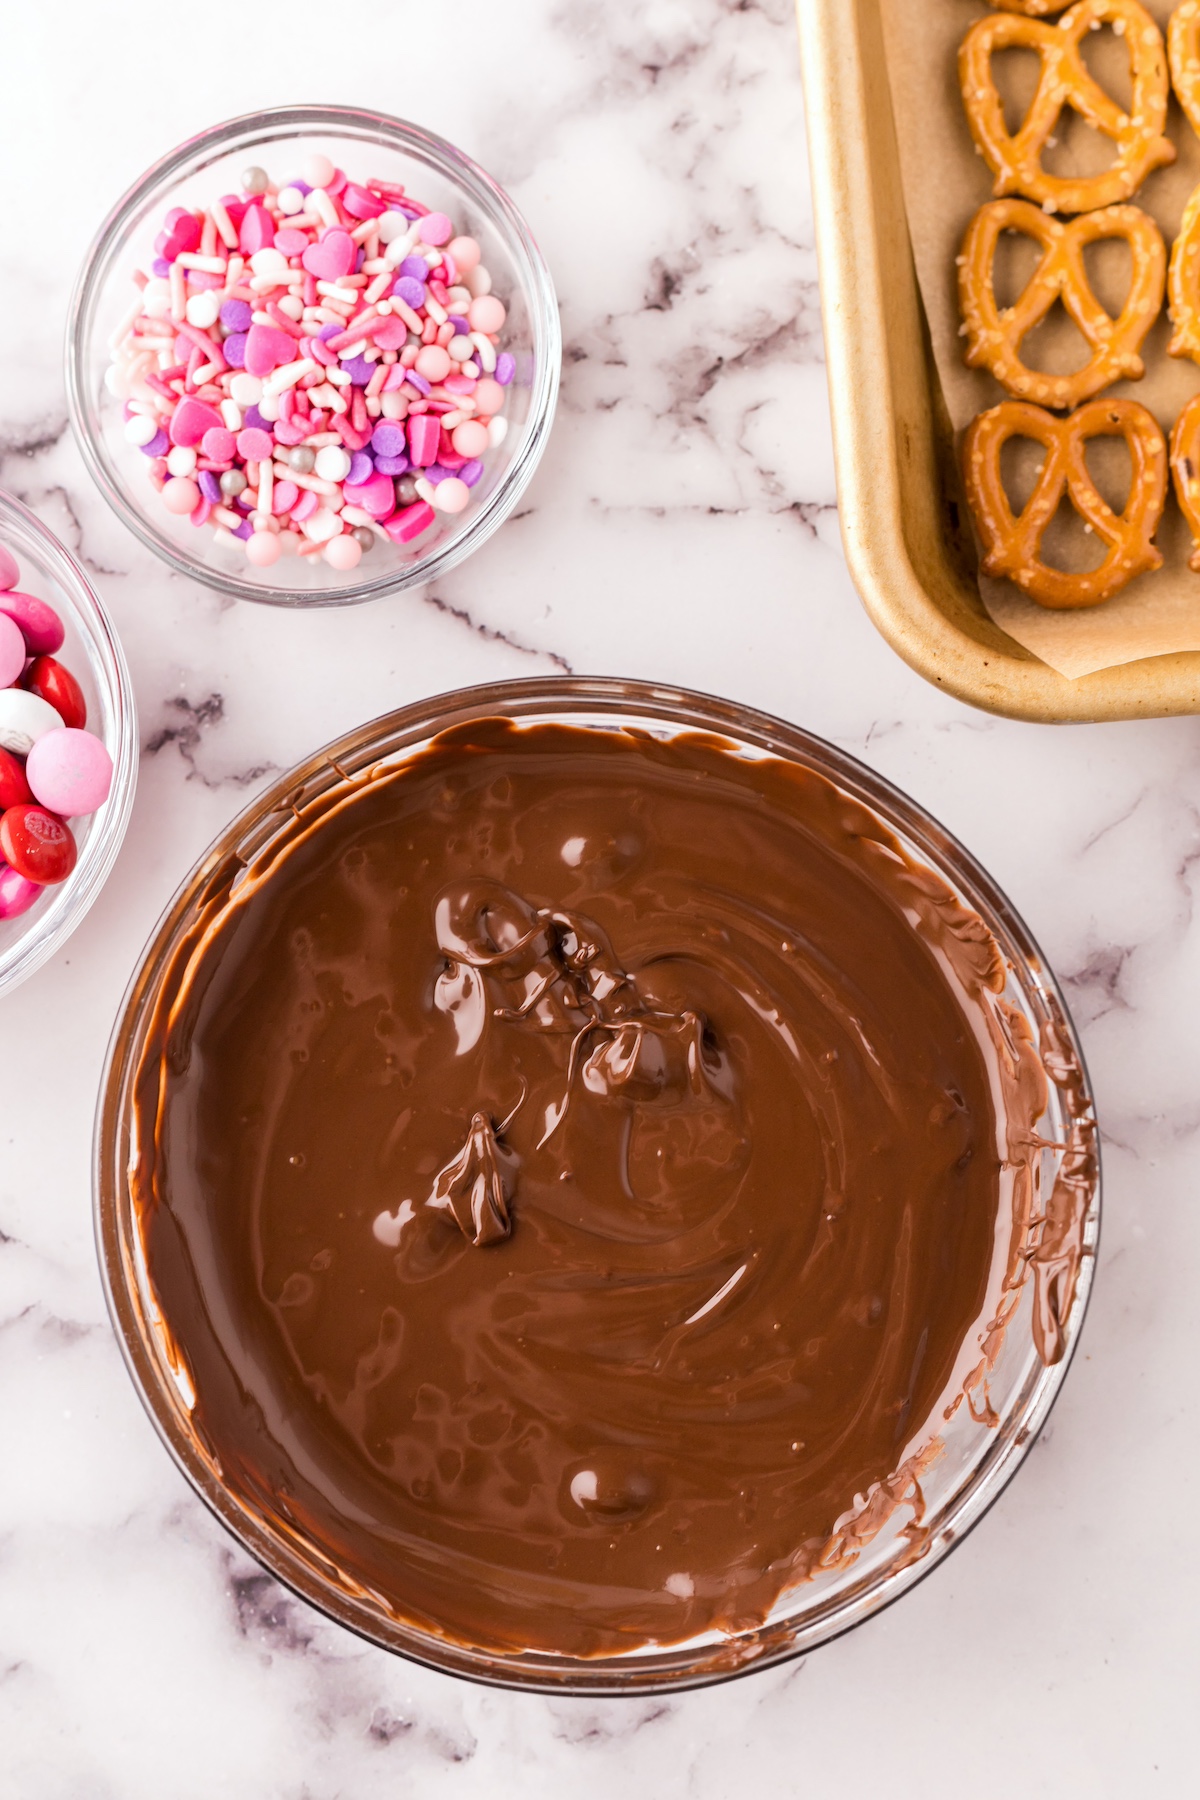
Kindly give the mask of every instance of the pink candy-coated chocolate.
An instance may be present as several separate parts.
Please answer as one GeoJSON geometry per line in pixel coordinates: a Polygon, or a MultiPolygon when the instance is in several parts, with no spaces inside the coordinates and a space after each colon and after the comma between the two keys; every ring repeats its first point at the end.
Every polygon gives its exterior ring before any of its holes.
{"type": "Polygon", "coordinates": [[[107,799],[111,786],[113,767],[109,752],[101,739],[86,730],[64,728],[45,733],[33,746],[26,765],[26,775],[35,798],[42,806],[62,817],[76,817],[92,813],[107,799]]]}
{"type": "Polygon", "coordinates": [[[0,921],[17,917],[29,909],[44,890],[39,884],[29,881],[6,863],[0,861],[0,921]]]}
{"type": "Polygon", "coordinates": [[[352,237],[343,228],[330,228],[315,244],[310,244],[302,256],[303,267],[320,280],[335,281],[351,272],[357,257],[357,248],[352,237]]]}
{"type": "Polygon", "coordinates": [[[10,589],[15,586],[20,577],[19,565],[10,550],[5,545],[0,545],[0,590],[10,589]]]}
{"type": "Polygon", "coordinates": [[[6,688],[14,684],[22,674],[27,658],[27,648],[24,635],[14,619],[0,611],[0,688],[6,688]]]}
{"type": "Polygon", "coordinates": [[[61,647],[66,632],[58,615],[48,603],[34,596],[15,590],[1,590],[0,595],[0,614],[8,616],[17,625],[23,636],[29,655],[53,653],[61,647]]]}

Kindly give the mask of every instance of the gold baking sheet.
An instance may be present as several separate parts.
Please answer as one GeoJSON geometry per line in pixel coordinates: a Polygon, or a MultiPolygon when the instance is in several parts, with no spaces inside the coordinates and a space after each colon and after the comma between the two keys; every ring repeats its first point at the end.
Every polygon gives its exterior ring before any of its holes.
{"type": "MultiPolygon", "coordinates": [[[[1138,659],[1116,663],[1082,655],[1091,672],[1067,677],[998,624],[984,607],[958,479],[954,439],[955,382],[939,379],[950,358],[943,339],[939,356],[936,305],[928,318],[917,287],[892,102],[892,89],[885,40],[884,5],[908,4],[923,23],[926,79],[943,93],[940,107],[928,100],[922,118],[930,141],[954,138],[957,179],[976,184],[969,202],[944,227],[950,238],[949,268],[936,277],[952,301],[957,238],[974,208],[991,194],[986,170],[973,153],[954,79],[954,51],[969,22],[986,10],[977,0],[797,0],[842,524],[850,568],[872,618],[896,649],[927,678],[979,706],[1040,721],[1119,718],[1200,711],[1200,628],[1191,647],[1163,651],[1188,633],[1165,604],[1152,636],[1143,617],[1138,659]]],[[[1171,231],[1193,182],[1178,164],[1146,183],[1145,200],[1171,231]]],[[[1162,546],[1175,566],[1185,559],[1187,534],[1173,509],[1162,534],[1162,546]]],[[[1200,370],[1171,363],[1165,380],[1182,381],[1189,393],[1200,387],[1200,370]]],[[[956,369],[967,381],[983,383],[983,405],[1000,396],[991,378],[956,369]]],[[[1169,425],[1177,407],[1157,395],[1150,405],[1169,425]]],[[[1178,144],[1186,128],[1176,109],[1168,128],[1178,144]]],[[[1050,622],[1059,629],[1080,624],[1076,614],[1050,622]]],[[[1131,601],[1146,588],[1151,576],[1126,590],[1131,601]]],[[[1152,382],[1131,385],[1146,401],[1152,382]]],[[[1191,617],[1186,589],[1179,610],[1191,617]]]]}

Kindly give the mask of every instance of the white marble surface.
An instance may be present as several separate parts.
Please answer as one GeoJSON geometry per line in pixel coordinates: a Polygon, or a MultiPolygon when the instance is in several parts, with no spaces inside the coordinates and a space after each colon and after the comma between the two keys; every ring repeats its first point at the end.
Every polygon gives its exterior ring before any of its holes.
{"type": "Polygon", "coordinates": [[[3,205],[0,481],[36,507],[93,571],[124,637],[142,712],[140,795],[124,852],[101,900],[63,953],[0,1007],[0,1797],[24,1800],[465,1800],[469,1796],[739,1796],[764,1789],[809,1798],[1190,1794],[1200,1588],[1190,1515],[1200,1465],[1189,1359],[1200,1256],[1200,920],[1200,719],[1053,731],[987,718],[927,688],[874,634],[847,581],[837,533],[794,34],[787,0],[453,0],[338,9],[312,1],[216,11],[71,0],[8,10],[0,56],[0,113],[10,158],[3,205]],[[1106,1140],[1107,1212],[1099,1278],[1082,1349],[1051,1424],[1016,1483],[966,1544],[898,1607],[803,1663],[659,1704],[545,1700],[487,1691],[422,1672],[363,1645],[286,1596],[222,1534],[169,1463],[135,1400],[109,1330],[93,1261],[88,1175],[92,1102],[113,1013],[142,942],[180,874],[267,774],[368,715],[462,682],[555,669],[662,677],[746,699],[826,734],[915,793],[987,862],[1024,912],[1067,985],[1092,1063],[1106,1140]],[[69,280],[101,211],[167,145],[223,116],[296,97],[359,102],[419,118],[472,150],[523,205],[557,275],[568,348],[560,419],[520,516],[435,592],[323,616],[230,605],[158,568],[93,495],[65,426],[59,346],[69,280]]]}

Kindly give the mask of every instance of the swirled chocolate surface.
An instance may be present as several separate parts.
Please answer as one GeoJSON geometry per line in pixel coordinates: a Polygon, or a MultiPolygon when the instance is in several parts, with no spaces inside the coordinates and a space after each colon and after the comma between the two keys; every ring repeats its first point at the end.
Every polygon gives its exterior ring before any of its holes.
{"type": "Polygon", "coordinates": [[[886,1486],[926,1431],[980,1313],[996,1251],[1002,1130],[973,1006],[1000,981],[995,943],[931,873],[908,862],[877,817],[817,776],[775,759],[740,759],[715,740],[490,721],[443,734],[402,768],[346,785],[296,822],[255,878],[216,896],[183,957],[138,1077],[136,1191],[150,1282],[195,1394],[192,1427],[240,1500],[402,1617],[474,1646],[595,1654],[762,1620],[782,1590],[818,1564],[839,1521],[886,1486]]]}

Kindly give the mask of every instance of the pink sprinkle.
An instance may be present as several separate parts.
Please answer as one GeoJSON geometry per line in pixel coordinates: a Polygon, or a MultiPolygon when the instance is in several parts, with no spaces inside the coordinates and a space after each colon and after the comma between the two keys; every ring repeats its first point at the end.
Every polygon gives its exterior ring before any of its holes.
{"type": "Polygon", "coordinates": [[[277,230],[273,246],[289,258],[302,255],[310,240],[304,231],[287,227],[277,230]]]}
{"type": "Polygon", "coordinates": [[[254,427],[247,427],[237,434],[236,444],[238,453],[246,462],[260,462],[269,458],[272,454],[274,447],[272,437],[264,430],[254,427]]]}
{"type": "Polygon", "coordinates": [[[454,233],[450,219],[444,213],[431,212],[421,219],[418,229],[418,240],[432,246],[440,246],[448,242],[454,233]]]}
{"type": "Polygon", "coordinates": [[[301,522],[306,519],[317,509],[319,502],[318,494],[310,490],[300,492],[300,498],[292,505],[291,514],[294,521],[301,522]]]}
{"type": "Polygon", "coordinates": [[[273,486],[272,510],[275,515],[282,515],[293,511],[299,497],[300,491],[296,484],[286,479],[277,479],[273,486]]]}
{"type": "Polygon", "coordinates": [[[436,417],[427,415],[410,416],[407,422],[407,434],[412,462],[418,466],[428,466],[436,460],[439,438],[439,427],[436,417]]]}
{"type": "Polygon", "coordinates": [[[205,432],[201,441],[201,448],[204,456],[219,464],[227,464],[231,462],[236,448],[235,434],[221,426],[211,426],[205,432]]]}
{"type": "Polygon", "coordinates": [[[384,522],[384,529],[395,542],[407,542],[418,536],[432,524],[435,516],[432,507],[424,502],[419,502],[395,514],[384,522]]]}

